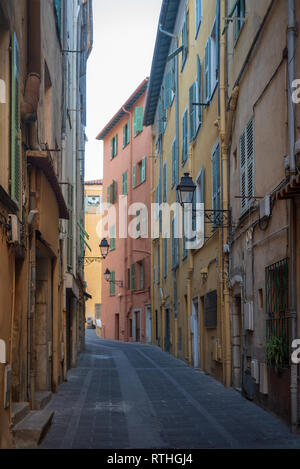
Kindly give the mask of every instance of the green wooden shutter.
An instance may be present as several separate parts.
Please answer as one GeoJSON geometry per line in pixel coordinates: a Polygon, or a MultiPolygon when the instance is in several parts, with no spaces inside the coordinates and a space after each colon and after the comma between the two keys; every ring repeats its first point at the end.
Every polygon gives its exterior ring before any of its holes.
{"type": "Polygon", "coordinates": [[[144,290],[145,286],[145,273],[144,264],[144,260],[140,262],[140,290],[144,290]]]}
{"type": "Polygon", "coordinates": [[[54,0],[54,5],[56,14],[57,28],[58,28],[59,36],[61,35],[61,0],[54,0]]]}
{"type": "MultiPolygon", "coordinates": [[[[255,192],[254,183],[254,175],[255,177],[254,170],[254,120],[252,119],[248,124],[246,128],[247,153],[247,192],[248,197],[253,197],[255,192]]],[[[252,199],[248,198],[249,206],[252,202],[252,199]]]]}
{"type": "Polygon", "coordinates": [[[207,104],[210,100],[211,96],[211,38],[209,37],[205,47],[205,101],[207,104]]]}
{"type": "Polygon", "coordinates": [[[134,123],[134,135],[135,137],[138,133],[143,131],[143,107],[139,107],[139,106],[135,108],[134,123]]]}
{"type": "Polygon", "coordinates": [[[136,165],[135,163],[133,166],[133,188],[137,187],[136,186],[136,168],[137,170],[136,165]]]}
{"type": "Polygon", "coordinates": [[[127,195],[128,191],[128,183],[127,185],[128,179],[128,172],[127,170],[124,174],[123,172],[122,179],[122,195],[127,195]]]}
{"type": "Polygon", "coordinates": [[[11,85],[11,197],[17,204],[19,206],[21,199],[21,140],[20,117],[20,66],[19,62],[20,60],[19,47],[15,31],[12,35],[12,62],[11,85]]]}
{"type": "Polygon", "coordinates": [[[125,148],[127,140],[127,129],[125,124],[123,127],[123,148],[125,148]]]}
{"type": "Polygon", "coordinates": [[[109,185],[107,188],[107,203],[110,204],[111,202],[111,198],[110,194],[111,190],[111,186],[109,185]]]}
{"type": "Polygon", "coordinates": [[[115,296],[115,271],[111,271],[110,282],[110,296],[115,296]]]}
{"type": "Polygon", "coordinates": [[[116,246],[116,226],[114,225],[112,226],[111,226],[109,230],[110,236],[110,251],[111,251],[115,250],[116,246]]]}
{"type": "Polygon", "coordinates": [[[114,138],[112,138],[111,141],[111,154],[110,159],[112,160],[114,156],[114,138]]]}
{"type": "Polygon", "coordinates": [[[136,290],[136,263],[133,263],[131,266],[131,290],[134,291],[136,290]]]}
{"type": "Polygon", "coordinates": [[[115,137],[115,151],[114,156],[116,156],[118,152],[118,134],[116,134],[115,137]]]}
{"type": "Polygon", "coordinates": [[[141,183],[145,181],[146,179],[146,157],[143,157],[141,164],[141,172],[140,181],[141,183]]]}
{"type": "Polygon", "coordinates": [[[128,120],[127,127],[126,126],[127,134],[127,144],[129,144],[130,140],[130,120],[128,120]]]}

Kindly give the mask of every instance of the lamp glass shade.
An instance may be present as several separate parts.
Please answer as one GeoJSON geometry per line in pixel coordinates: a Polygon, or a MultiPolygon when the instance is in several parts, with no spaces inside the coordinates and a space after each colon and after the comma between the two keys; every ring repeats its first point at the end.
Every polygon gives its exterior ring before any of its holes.
{"type": "Polygon", "coordinates": [[[181,205],[190,203],[189,204],[193,203],[194,194],[196,189],[196,185],[193,181],[189,174],[190,173],[185,173],[181,180],[180,184],[177,187],[178,200],[181,205]]]}
{"type": "Polygon", "coordinates": [[[103,238],[99,246],[100,247],[100,251],[103,258],[105,258],[108,254],[110,245],[109,247],[109,245],[108,240],[107,242],[106,238],[103,238]]]}
{"type": "Polygon", "coordinates": [[[107,268],[104,273],[104,277],[106,281],[110,281],[111,275],[111,273],[109,269],[107,268]]]}

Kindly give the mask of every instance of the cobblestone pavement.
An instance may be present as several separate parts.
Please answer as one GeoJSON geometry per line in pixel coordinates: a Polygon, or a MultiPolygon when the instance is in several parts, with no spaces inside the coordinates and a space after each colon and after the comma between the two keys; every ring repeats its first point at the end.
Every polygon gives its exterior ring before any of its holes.
{"type": "Polygon", "coordinates": [[[279,420],[244,398],[233,389],[227,389],[221,384],[200,371],[192,369],[185,364],[156,347],[137,344],[127,344],[99,339],[93,330],[86,333],[86,351],[80,357],[76,368],[70,371],[67,381],[60,386],[59,393],[54,396],[48,406],[56,411],[52,426],[41,447],[55,449],[82,448],[100,449],[155,448],[193,449],[200,448],[300,448],[300,437],[292,435],[287,427],[279,420]]]}

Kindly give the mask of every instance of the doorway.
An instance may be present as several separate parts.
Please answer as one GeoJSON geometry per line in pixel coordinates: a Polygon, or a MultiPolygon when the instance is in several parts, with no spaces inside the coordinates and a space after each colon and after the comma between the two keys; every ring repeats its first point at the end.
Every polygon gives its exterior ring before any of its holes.
{"type": "Polygon", "coordinates": [[[165,311],[165,351],[169,353],[170,351],[170,310],[167,308],[165,311]]]}
{"type": "Polygon", "coordinates": [[[150,306],[146,306],[145,320],[146,324],[146,342],[149,344],[153,343],[152,342],[152,329],[151,312],[151,308],[150,306]]]}
{"type": "Polygon", "coordinates": [[[192,312],[191,323],[192,321],[191,327],[193,338],[193,364],[194,368],[199,368],[200,366],[200,350],[199,329],[199,308],[198,299],[194,299],[192,302],[192,312]]]}
{"type": "Polygon", "coordinates": [[[116,314],[115,317],[115,340],[119,341],[119,314],[116,314]]]}

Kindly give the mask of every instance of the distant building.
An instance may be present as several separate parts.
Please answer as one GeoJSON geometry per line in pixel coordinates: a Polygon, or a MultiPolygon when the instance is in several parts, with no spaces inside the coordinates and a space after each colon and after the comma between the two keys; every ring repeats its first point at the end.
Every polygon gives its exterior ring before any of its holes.
{"type": "Polygon", "coordinates": [[[85,230],[88,234],[88,238],[87,242],[90,248],[86,247],[85,259],[84,276],[88,293],[92,296],[86,302],[86,320],[91,317],[96,328],[98,336],[101,337],[102,333],[102,324],[101,317],[102,297],[101,293],[102,287],[102,262],[100,258],[101,255],[99,245],[102,239],[100,229],[103,210],[103,180],[85,181],[85,230]]]}
{"type": "Polygon", "coordinates": [[[102,329],[102,336],[107,339],[144,342],[151,340],[150,272],[150,237],[144,235],[144,230],[150,229],[150,180],[151,128],[143,128],[143,112],[147,83],[145,79],[106,126],[99,134],[97,138],[104,141],[103,190],[105,202],[111,206],[110,213],[116,210],[117,218],[110,217],[108,224],[108,237],[110,244],[110,251],[108,256],[102,264],[102,307],[101,313],[102,329]],[[129,223],[133,227],[134,237],[122,234],[122,230],[127,228],[129,223]],[[106,268],[112,273],[109,282],[104,279],[104,275],[106,268]],[[124,216],[124,226],[120,221],[119,212],[124,216]],[[131,206],[130,216],[126,215],[131,206]],[[123,204],[127,202],[127,207],[123,204]]]}

